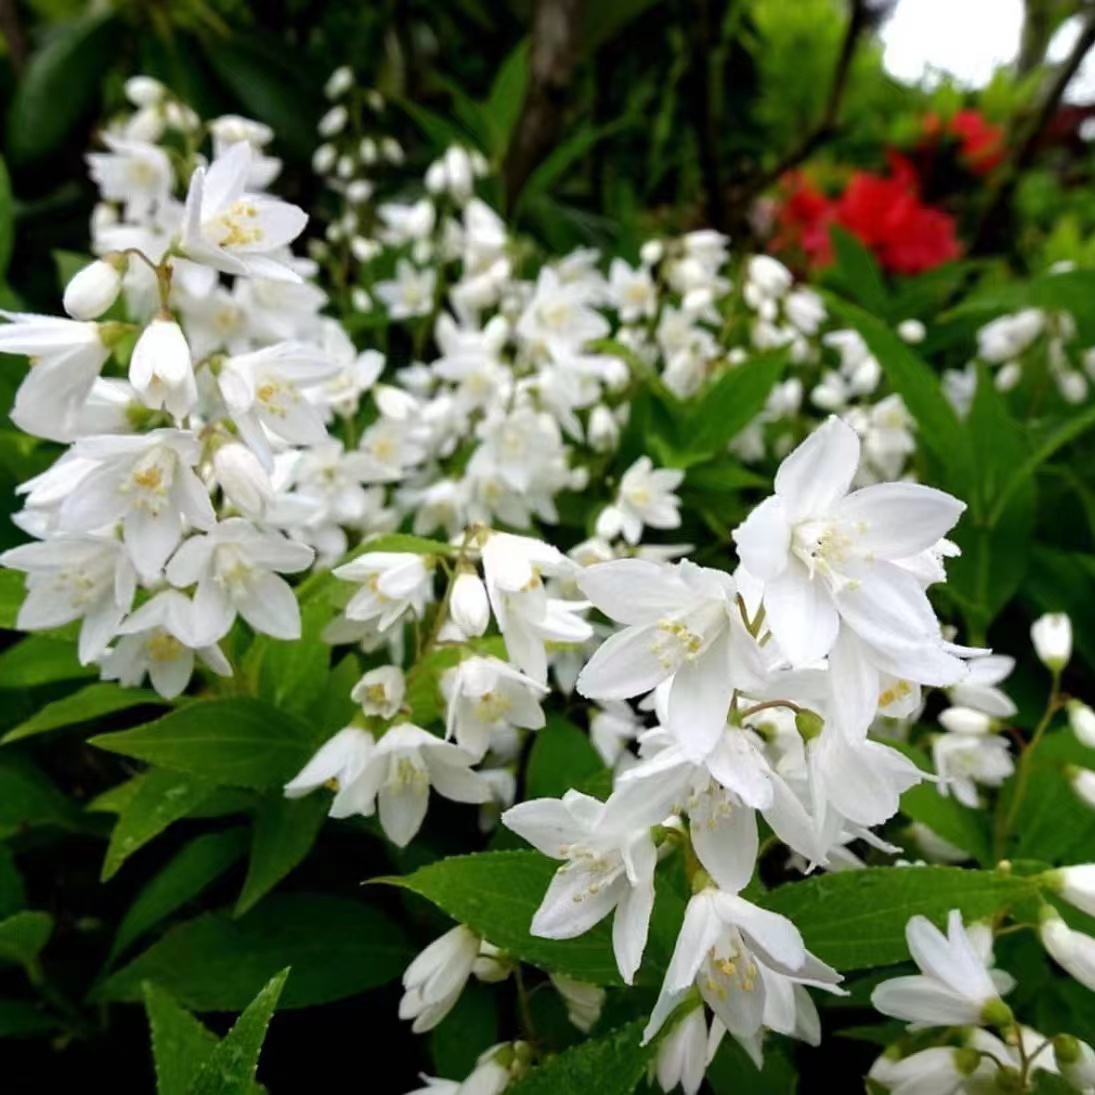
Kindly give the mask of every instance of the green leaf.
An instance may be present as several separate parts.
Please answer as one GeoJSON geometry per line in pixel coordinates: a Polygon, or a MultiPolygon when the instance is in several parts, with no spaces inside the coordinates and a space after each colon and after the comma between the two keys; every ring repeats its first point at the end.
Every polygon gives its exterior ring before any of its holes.
{"type": "Polygon", "coordinates": [[[830,296],[828,300],[834,313],[858,331],[881,366],[888,380],[917,422],[920,438],[924,445],[947,472],[947,482],[961,497],[965,497],[973,480],[973,449],[967,432],[943,394],[939,379],[930,367],[915,353],[883,322],[857,306],[830,296]]]}
{"type": "Polygon", "coordinates": [[[529,199],[545,193],[576,163],[582,159],[596,144],[631,124],[631,118],[622,117],[606,125],[595,128],[588,126],[579,128],[567,138],[560,142],[529,175],[517,199],[517,210],[529,199]]]}
{"type": "Polygon", "coordinates": [[[396,97],[393,102],[404,111],[419,128],[431,143],[437,152],[442,152],[451,144],[478,146],[479,142],[465,127],[448,117],[430,110],[413,101],[396,97]]]}
{"type": "Polygon", "coordinates": [[[19,610],[25,597],[25,579],[22,573],[14,570],[6,569],[0,569],[0,629],[11,630],[16,629],[19,610]]]}
{"type": "Polygon", "coordinates": [[[1084,747],[1069,731],[1051,732],[1038,746],[1032,759],[1029,780],[1013,829],[1018,839],[1013,855],[1026,859],[1036,859],[1057,866],[1091,861],[1095,842],[1095,812],[1073,793],[1063,770],[1069,765],[1095,769],[1095,751],[1084,747]]]}
{"type": "MultiPolygon", "coordinates": [[[[1066,611],[1076,619],[1095,619],[1095,559],[1086,553],[1064,551],[1036,545],[1032,551],[1031,563],[1021,591],[1022,597],[1034,616],[1045,612],[1066,611]]],[[[1095,629],[1086,626],[1075,629],[1074,640],[1077,649],[1089,666],[1095,668],[1095,629]]]]}
{"type": "Polygon", "coordinates": [[[248,662],[254,657],[258,665],[258,696],[285,711],[307,718],[320,701],[328,681],[331,646],[322,640],[323,629],[333,616],[333,610],[320,599],[302,605],[302,634],[297,640],[278,640],[263,635],[248,653],[248,662]]]}
{"type": "Polygon", "coordinates": [[[764,1070],[758,1070],[743,1048],[732,1038],[724,1037],[718,1051],[706,1070],[706,1079],[716,1095],[795,1095],[798,1089],[798,1075],[781,1044],[769,1038],[764,1044],[764,1070]]]}
{"type": "Polygon", "coordinates": [[[5,278],[10,262],[14,245],[15,228],[14,223],[14,202],[9,173],[4,161],[0,158],[0,283],[5,278]]]}
{"type": "Polygon", "coordinates": [[[83,820],[77,807],[24,755],[6,751],[0,758],[0,837],[34,826],[54,826],[67,829],[79,830],[83,820]]]}
{"type": "Polygon", "coordinates": [[[470,1074],[483,1050],[499,1041],[499,1020],[497,994],[487,986],[472,980],[465,987],[452,1010],[430,1034],[430,1052],[436,1075],[462,1081],[470,1074]]]}
{"type": "Polygon", "coordinates": [[[606,767],[594,748],[587,734],[565,718],[551,714],[544,728],[536,732],[529,759],[526,777],[526,797],[530,799],[545,797],[560,798],[568,789],[581,787],[605,771],[606,767]]]}
{"type": "Polygon", "coordinates": [[[60,1022],[41,1009],[38,1005],[22,1000],[0,999],[0,1038],[29,1037],[53,1032],[60,1028],[60,1022]]]}
{"type": "Polygon", "coordinates": [[[833,275],[843,290],[858,304],[880,316],[887,313],[889,305],[888,295],[881,270],[873,254],[859,239],[843,228],[835,224],[829,227],[835,261],[833,275]]]}
{"type": "Polygon", "coordinates": [[[17,913],[0,922],[0,962],[6,962],[31,967],[49,940],[53,930],[53,919],[48,913],[26,910],[17,913]]]}
{"type": "Polygon", "coordinates": [[[119,925],[108,960],[109,965],[134,942],[166,917],[199,894],[241,857],[247,846],[247,832],[242,826],[225,831],[206,834],[187,844],[144,888],[132,904],[119,925]]]}
{"type": "Polygon", "coordinates": [[[376,880],[407,889],[422,896],[505,951],[543,969],[599,985],[622,984],[612,951],[610,926],[606,920],[576,939],[560,941],[531,936],[528,929],[558,865],[545,857],[530,851],[501,851],[451,857],[422,867],[410,875],[376,880]]]}
{"type": "Polygon", "coordinates": [[[157,1084],[157,1095],[191,1095],[194,1080],[219,1043],[217,1037],[176,1002],[167,991],[150,982],[141,987],[149,1023],[157,1084]]]}
{"type": "Polygon", "coordinates": [[[988,819],[984,811],[973,810],[960,804],[951,796],[944,797],[933,784],[923,783],[906,791],[901,798],[901,810],[907,817],[924,825],[938,836],[966,852],[970,857],[987,866],[993,864],[988,819]]]}
{"type": "Polygon", "coordinates": [[[681,433],[686,445],[686,465],[700,462],[725,451],[729,444],[763,408],[773,388],[780,378],[787,364],[787,353],[781,350],[773,353],[754,355],[742,364],[727,371],[697,398],[695,408],[687,415],[681,433]]]}
{"type": "Polygon", "coordinates": [[[265,983],[287,964],[295,970],[284,996],[285,1008],[307,1007],[345,998],[397,978],[414,955],[404,942],[399,927],[378,910],[356,901],[322,895],[273,895],[239,920],[225,912],[209,913],[174,927],[135,960],[100,984],[92,995],[99,1001],[132,1001],[140,998],[142,982],[153,981],[172,993],[183,1005],[196,1010],[242,1010],[265,983]]]}
{"type": "Polygon", "coordinates": [[[21,164],[57,152],[83,117],[94,112],[100,97],[99,89],[102,77],[116,55],[113,41],[117,28],[114,13],[105,11],[63,24],[33,57],[11,100],[6,132],[10,159],[21,164]]]}
{"type": "Polygon", "coordinates": [[[280,995],[290,971],[285,968],[268,982],[246,1009],[220,1043],[215,1047],[198,1073],[191,1088],[191,1095],[250,1095],[253,1087],[260,1051],[280,995]]]}
{"type": "Polygon", "coordinates": [[[989,872],[935,866],[876,868],[819,876],[782,886],[762,897],[763,906],[790,918],[800,930],[809,949],[826,962],[843,971],[893,964],[909,958],[904,931],[909,917],[920,914],[941,925],[950,909],[959,908],[967,919],[981,919],[1009,908],[1018,902],[1037,894],[1037,886],[1033,880],[989,872]]]}
{"type": "Polygon", "coordinates": [[[491,154],[499,163],[507,149],[513,129],[520,115],[528,82],[530,43],[528,37],[521,39],[501,64],[483,108],[489,132],[491,154]]]}
{"type": "Polygon", "coordinates": [[[458,554],[458,548],[451,544],[413,535],[401,533],[392,533],[373,537],[367,540],[354,552],[354,556],[376,552],[408,553],[454,557],[458,554]]]}
{"type": "Polygon", "coordinates": [[[23,909],[26,903],[26,896],[24,884],[11,849],[6,844],[0,844],[0,919],[11,915],[23,909]]]}
{"type": "Polygon", "coordinates": [[[647,1067],[657,1050],[656,1040],[645,1046],[640,1045],[645,1020],[637,1020],[602,1037],[587,1039],[574,1047],[547,1059],[523,1078],[506,1089],[509,1095],[588,1095],[592,1090],[601,1095],[629,1095],[646,1075],[647,1067]]]}
{"type": "Polygon", "coordinates": [[[92,721],[103,716],[146,705],[165,706],[167,702],[150,690],[125,688],[111,682],[98,682],[86,686],[71,694],[41,707],[33,716],[5,734],[0,740],[0,744],[6,744],[61,728],[92,721]]]}
{"type": "Polygon", "coordinates": [[[175,822],[187,816],[215,791],[215,785],[202,778],[166,769],[155,768],[145,774],[132,798],[123,808],[113,829],[102,868],[101,881],[108,881],[129,857],[175,822]]]}
{"type": "Polygon", "coordinates": [[[319,729],[262,701],[247,696],[195,701],[152,723],[134,729],[92,738],[91,743],[107,750],[210,780],[215,783],[258,789],[280,787],[298,773],[324,739],[319,729]]]}
{"type": "Polygon", "coordinates": [[[297,865],[302,861],[311,849],[326,817],[330,803],[327,794],[313,794],[297,799],[267,797],[261,804],[254,819],[248,872],[235,911],[237,917],[248,911],[297,865]]]}
{"type": "Polygon", "coordinates": [[[79,665],[75,641],[42,634],[30,636],[10,647],[0,654],[0,690],[20,690],[58,682],[98,676],[98,667],[79,665]]]}

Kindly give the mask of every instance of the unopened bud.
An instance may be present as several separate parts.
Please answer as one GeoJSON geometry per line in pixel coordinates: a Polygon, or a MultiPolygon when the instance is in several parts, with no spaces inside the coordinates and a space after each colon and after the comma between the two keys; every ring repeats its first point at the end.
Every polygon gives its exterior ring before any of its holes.
{"type": "Polygon", "coordinates": [[[822,732],[825,724],[823,718],[813,710],[801,709],[795,713],[795,728],[803,739],[808,742],[819,736],[822,732]]]}
{"type": "Polygon", "coordinates": [[[955,706],[947,709],[940,713],[939,722],[949,731],[955,733],[984,735],[992,732],[996,727],[996,720],[980,711],[967,707],[955,706]]]}
{"type": "Polygon", "coordinates": [[[1086,747],[1095,749],[1095,711],[1089,706],[1081,701],[1073,699],[1069,702],[1067,707],[1070,726],[1077,739],[1086,747]]]}
{"type": "Polygon", "coordinates": [[[119,256],[100,259],[83,268],[73,276],[66,287],[63,298],[63,304],[66,312],[76,320],[95,320],[111,307],[117,298],[122,284],[122,274],[125,268],[125,259],[119,256]]]}
{"type": "Polygon", "coordinates": [[[241,512],[253,516],[260,516],[274,499],[275,493],[269,477],[258,458],[245,444],[233,441],[220,446],[213,455],[214,474],[224,494],[241,512]]]}
{"type": "Polygon", "coordinates": [[[898,324],[897,331],[899,337],[905,342],[911,344],[919,344],[925,339],[926,331],[924,324],[919,319],[906,319],[898,324]]]}
{"type": "Polygon", "coordinates": [[[1070,661],[1072,650],[1072,626],[1068,615],[1062,612],[1044,614],[1032,625],[1031,632],[1032,641],[1039,659],[1054,673],[1059,673],[1070,661]]]}
{"type": "Polygon", "coordinates": [[[450,615],[467,637],[479,637],[484,633],[490,619],[490,609],[487,594],[483,583],[475,573],[463,572],[456,577],[450,601],[450,615]]]}

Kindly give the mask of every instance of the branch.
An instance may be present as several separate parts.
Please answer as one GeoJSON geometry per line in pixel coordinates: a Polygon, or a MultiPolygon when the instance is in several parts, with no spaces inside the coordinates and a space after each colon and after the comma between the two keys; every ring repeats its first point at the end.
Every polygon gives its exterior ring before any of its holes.
{"type": "Polygon", "coordinates": [[[1055,114],[1069,84],[1095,42],[1095,10],[1087,16],[1081,33],[1070,55],[1057,71],[1011,160],[993,190],[981,219],[970,253],[980,254],[989,249],[992,242],[1005,227],[1013,196],[1022,172],[1033,160],[1045,129],[1055,114]]]}

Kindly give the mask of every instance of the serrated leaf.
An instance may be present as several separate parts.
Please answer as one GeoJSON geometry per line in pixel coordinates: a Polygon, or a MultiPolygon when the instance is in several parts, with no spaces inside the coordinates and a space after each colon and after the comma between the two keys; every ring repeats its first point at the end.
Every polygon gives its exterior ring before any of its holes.
{"type": "Polygon", "coordinates": [[[253,822],[250,856],[246,878],[235,911],[237,916],[247,912],[308,855],[325,820],[330,803],[328,795],[320,793],[297,799],[267,797],[260,805],[253,822]]]}
{"type": "Polygon", "coordinates": [[[267,983],[212,1052],[198,1073],[191,1089],[191,1095],[251,1095],[259,1056],[266,1033],[282,990],[290,971],[285,968],[267,983]]]}
{"type": "Polygon", "coordinates": [[[89,739],[98,747],[210,780],[215,783],[258,789],[279,787],[295,776],[323,741],[322,730],[250,696],[196,701],[151,723],[134,729],[89,739]]]}
{"type": "Polygon", "coordinates": [[[145,774],[133,797],[123,808],[113,829],[105,857],[101,875],[102,882],[109,880],[129,857],[176,821],[185,817],[214,792],[215,785],[202,778],[166,769],[156,768],[145,774]]]}
{"type": "Polygon", "coordinates": [[[51,937],[53,929],[53,918],[45,912],[25,910],[0,921],[0,962],[7,962],[30,967],[51,937]]]}
{"type": "Polygon", "coordinates": [[[790,918],[802,934],[809,950],[842,972],[897,963],[909,958],[904,931],[909,918],[918,913],[941,925],[950,909],[959,908],[967,920],[986,918],[1038,893],[1033,880],[983,871],[935,866],[876,868],[819,876],[781,886],[760,899],[763,906],[790,918]]]}
{"type": "Polygon", "coordinates": [[[430,1052],[436,1075],[461,1081],[470,1074],[483,1050],[499,1041],[499,1018],[497,996],[491,988],[472,980],[465,987],[452,1010],[429,1034],[430,1052]]]}
{"type": "Polygon", "coordinates": [[[44,705],[33,716],[5,734],[0,740],[0,744],[6,744],[61,728],[88,722],[106,715],[148,705],[162,707],[167,703],[157,694],[148,690],[123,688],[112,682],[99,682],[88,685],[68,696],[44,705]]]}
{"type": "Polygon", "coordinates": [[[201,1023],[178,1004],[169,993],[150,981],[142,987],[151,1036],[158,1095],[190,1095],[195,1078],[218,1044],[218,1038],[201,1023]]]}
{"type": "Polygon", "coordinates": [[[646,1075],[647,1066],[657,1052],[657,1041],[642,1047],[641,1041],[645,1020],[637,1020],[601,1037],[589,1039],[546,1060],[520,1080],[506,1089],[509,1095],[588,1095],[592,1090],[601,1095],[629,1095],[646,1075]]]}
{"type": "Polygon", "coordinates": [[[69,640],[46,635],[31,635],[5,650],[0,656],[0,690],[20,690],[58,682],[98,676],[98,669],[93,666],[81,666],[78,660],[76,644],[69,640]]]}
{"type": "Polygon", "coordinates": [[[536,732],[526,772],[526,797],[530,799],[545,797],[560,797],[569,789],[582,787],[606,771],[606,767],[590,741],[589,735],[560,715],[553,714],[548,717],[545,727],[536,732]]]}
{"type": "Polygon", "coordinates": [[[14,570],[6,569],[0,569],[0,629],[15,630],[19,611],[25,596],[25,579],[22,573],[14,570]]]}
{"type": "Polygon", "coordinates": [[[144,888],[134,901],[119,925],[108,961],[109,965],[135,941],[166,917],[199,894],[242,856],[247,847],[247,834],[245,828],[237,827],[227,831],[205,834],[186,845],[144,888]]]}
{"type": "Polygon", "coordinates": [[[503,851],[452,857],[428,865],[407,876],[374,880],[402,887],[420,895],[489,940],[494,945],[544,969],[601,985],[622,984],[613,955],[608,922],[603,922],[574,940],[558,941],[532,936],[528,929],[558,865],[533,851],[503,851]]]}
{"type": "Polygon", "coordinates": [[[272,896],[238,920],[225,911],[210,913],[176,926],[125,967],[100,984],[92,995],[97,1001],[139,1000],[142,982],[151,981],[165,988],[185,1006],[197,1010],[242,1010],[264,984],[278,971],[290,965],[295,973],[285,992],[283,1003],[286,1008],[307,1007],[347,997],[397,978],[413,956],[398,926],[378,910],[358,901],[324,896],[295,894],[272,896]]]}
{"type": "Polygon", "coordinates": [[[934,784],[922,783],[905,792],[901,797],[901,811],[909,818],[924,825],[939,837],[961,849],[973,859],[985,866],[991,865],[993,861],[991,849],[988,816],[984,811],[973,810],[960,804],[951,796],[942,796],[934,784]]]}

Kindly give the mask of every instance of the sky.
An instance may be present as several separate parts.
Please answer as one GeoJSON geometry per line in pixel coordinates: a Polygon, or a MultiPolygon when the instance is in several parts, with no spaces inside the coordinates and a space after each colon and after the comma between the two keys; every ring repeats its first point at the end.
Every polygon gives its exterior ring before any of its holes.
{"type": "MultiPolygon", "coordinates": [[[[995,68],[1013,60],[1018,50],[1022,22],[1023,0],[900,0],[894,14],[883,29],[886,68],[898,79],[914,82],[935,70],[951,74],[959,83],[976,89],[988,82],[995,68]]],[[[1095,57],[1090,56],[1073,81],[1066,97],[1070,102],[1095,103],[1095,57]]],[[[1060,29],[1050,50],[1051,59],[1058,60],[1067,54],[1078,32],[1078,21],[1074,19],[1060,29]]]]}

